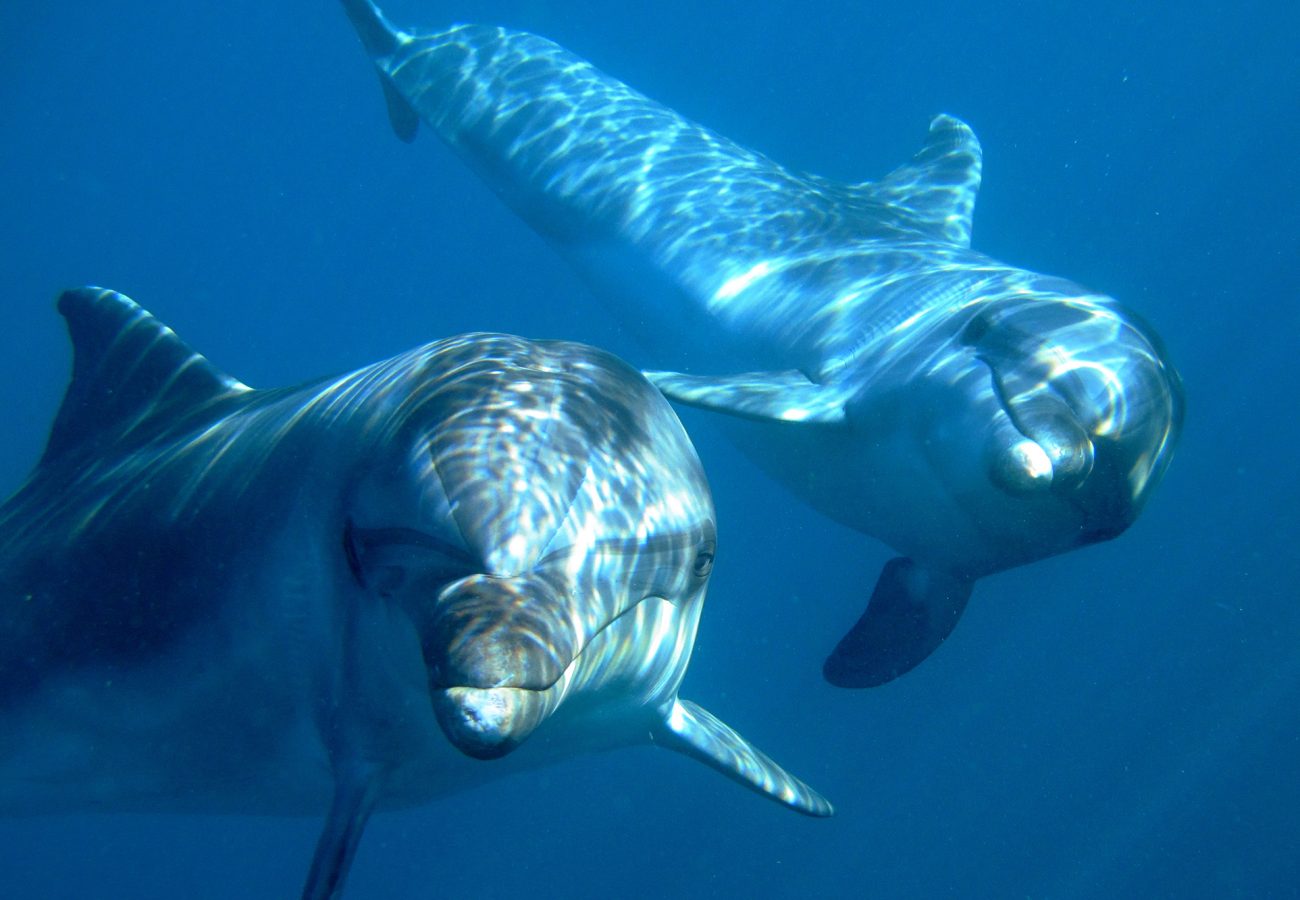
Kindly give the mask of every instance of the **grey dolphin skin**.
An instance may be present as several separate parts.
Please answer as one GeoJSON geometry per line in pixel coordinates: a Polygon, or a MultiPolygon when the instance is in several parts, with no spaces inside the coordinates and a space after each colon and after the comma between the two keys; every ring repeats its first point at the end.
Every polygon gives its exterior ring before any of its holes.
{"type": "Polygon", "coordinates": [[[1134,521],[1169,464],[1184,414],[1181,382],[1152,330],[1113,300],[1067,281],[1006,265],[970,249],[972,214],[981,173],[981,148],[969,127],[949,115],[934,118],[926,143],[914,158],[879,181],[847,185],[795,172],[673,113],[541,36],[474,24],[412,34],[392,27],[368,0],[342,0],[380,76],[395,131],[410,141],[421,119],[574,264],[631,330],[638,330],[655,368],[646,374],[674,401],[725,414],[726,428],[743,451],[817,510],[902,552],[884,568],[864,614],[825,661],[824,676],[835,685],[860,688],[884,683],[919,664],[949,635],[981,576],[1115,537],[1134,521]]]}
{"type": "Polygon", "coordinates": [[[370,811],[410,805],[573,754],[651,741],[692,757],[808,816],[830,816],[830,804],[700,707],[679,698],[715,553],[714,509],[699,460],[669,404],[640,374],[607,353],[577,344],[481,333],[442,340],[346,375],[287,389],[255,390],[222,373],[131,300],[111,291],[89,288],[65,293],[59,303],[75,345],[73,376],[41,461],[0,514],[0,815],[79,811],[188,811],[327,816],[303,897],[338,897],[370,811]]]}

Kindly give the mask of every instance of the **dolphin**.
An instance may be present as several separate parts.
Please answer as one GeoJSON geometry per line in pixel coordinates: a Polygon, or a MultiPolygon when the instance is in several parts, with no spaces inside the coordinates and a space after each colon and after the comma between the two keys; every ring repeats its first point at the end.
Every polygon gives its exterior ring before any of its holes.
{"type": "Polygon", "coordinates": [[[695,451],[667,401],[639,373],[608,353],[578,344],[482,333],[448,338],[342,376],[284,389],[254,390],[216,368],[131,300],[110,290],[87,288],[65,293],[58,302],[74,343],[73,376],[39,465],[0,510],[0,813],[183,811],[327,816],[303,897],[338,897],[370,811],[412,805],[577,753],[651,742],[695,758],[784,805],[811,816],[830,816],[832,806],[701,707],[679,697],[717,547],[711,495],[695,451]]]}
{"type": "Polygon", "coordinates": [[[1133,523],[1169,465],[1184,414],[1181,381],[1154,331],[1113,299],[1064,280],[1004,264],[970,249],[972,215],[982,167],[981,147],[969,126],[947,114],[934,118],[925,144],[912,160],[878,181],[846,184],[788,169],[674,113],[541,36],[479,24],[412,33],[393,27],[369,0],[342,0],[382,81],[397,136],[410,141],[422,120],[567,258],[642,340],[655,368],[645,373],[674,401],[723,414],[733,440],[765,470],[831,519],[880,539],[903,554],[885,565],[864,613],[825,661],[824,676],[839,687],[882,685],[919,664],[948,637],[980,577],[1114,537],[1133,523]]]}

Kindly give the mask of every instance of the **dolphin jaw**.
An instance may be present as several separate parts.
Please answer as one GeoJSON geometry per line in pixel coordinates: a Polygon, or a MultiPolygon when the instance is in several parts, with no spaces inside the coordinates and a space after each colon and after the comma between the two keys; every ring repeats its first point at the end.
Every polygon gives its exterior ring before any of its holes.
{"type": "Polygon", "coordinates": [[[465,755],[479,760],[490,760],[503,757],[520,745],[559,705],[559,693],[551,689],[542,691],[511,687],[478,688],[470,687],[453,687],[434,691],[432,701],[437,720],[448,740],[465,755]]]}
{"type": "MultiPolygon", "coordinates": [[[[518,686],[507,677],[491,686],[439,685],[436,672],[430,670],[430,695],[436,718],[449,742],[468,757],[485,760],[499,759],[513,751],[561,706],[570,695],[581,696],[588,688],[583,666],[588,657],[587,651],[610,629],[623,622],[634,622],[649,600],[674,608],[678,605],[653,593],[642,598],[597,630],[575,654],[553,683],[544,687],[518,686]]],[[[681,640],[669,639],[673,626],[658,616],[654,630],[641,635],[645,648],[633,658],[625,650],[602,649],[591,662],[608,677],[608,667],[630,672],[637,681],[649,680],[636,694],[638,704],[654,704],[675,693],[684,671],[684,659],[677,647],[681,640]]]]}

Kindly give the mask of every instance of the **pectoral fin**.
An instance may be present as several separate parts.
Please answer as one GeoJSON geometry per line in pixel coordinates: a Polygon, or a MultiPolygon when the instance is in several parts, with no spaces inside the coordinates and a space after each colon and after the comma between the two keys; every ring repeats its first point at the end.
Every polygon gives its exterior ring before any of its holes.
{"type": "Polygon", "coordinates": [[[385,100],[390,123],[396,136],[405,143],[412,143],[417,135],[419,120],[417,113],[386,74],[381,71],[378,75],[385,100]]]}
{"type": "Polygon", "coordinates": [[[881,685],[911,670],[931,654],[949,635],[965,608],[972,589],[972,581],[922,567],[908,558],[895,558],[885,566],[863,615],[837,645],[824,664],[823,673],[827,681],[839,687],[858,688],[881,685]]]}
{"type": "Polygon", "coordinates": [[[370,0],[342,0],[342,5],[357,31],[367,53],[375,64],[386,103],[390,122],[398,139],[409,143],[415,139],[419,122],[418,116],[407,100],[392,82],[389,73],[393,55],[402,45],[411,40],[411,36],[394,27],[370,0]]]}
{"type": "Polygon", "coordinates": [[[800,371],[790,371],[749,373],[729,376],[699,376],[663,371],[644,371],[644,375],[671,400],[705,409],[753,419],[834,424],[845,420],[844,399],[840,392],[812,381],[800,371]]]}
{"type": "Polygon", "coordinates": [[[332,900],[341,896],[345,881],[378,793],[378,784],[373,770],[365,767],[353,767],[338,773],[333,801],[323,830],[319,838],[309,874],[301,896],[303,900],[332,900]]]}
{"type": "Polygon", "coordinates": [[[833,814],[833,808],[827,800],[799,779],[791,775],[724,723],[694,703],[678,699],[674,701],[662,723],[652,735],[656,743],[703,762],[732,779],[797,811],[810,816],[825,817],[833,814]]]}

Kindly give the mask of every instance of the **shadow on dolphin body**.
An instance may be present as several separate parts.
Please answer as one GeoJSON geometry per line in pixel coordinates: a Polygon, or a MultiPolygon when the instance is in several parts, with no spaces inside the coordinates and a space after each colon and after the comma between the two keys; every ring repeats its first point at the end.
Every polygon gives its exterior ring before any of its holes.
{"type": "Polygon", "coordinates": [[[1114,300],[1070,282],[1007,265],[970,249],[972,216],[983,165],[980,145],[967,125],[948,115],[934,118],[926,144],[914,158],[879,181],[844,184],[790,170],[674,113],[541,36],[473,24],[409,32],[392,27],[369,0],[342,0],[383,83],[393,129],[408,141],[425,122],[521,216],[574,264],[630,329],[638,330],[655,369],[646,374],[674,401],[717,412],[741,450],[815,508],[903,553],[884,568],[863,615],[826,660],[824,676],[835,685],[858,688],[885,683],[919,664],[949,636],[979,577],[1115,537],[1135,520],[1168,466],[1182,425],[1182,383],[1152,329],[1114,300]]]}
{"type": "Polygon", "coordinates": [[[64,294],[59,303],[74,344],[73,377],[37,468],[0,510],[0,815],[102,810],[328,815],[304,892],[306,898],[337,897],[371,810],[409,806],[560,757],[650,741],[694,757],[760,793],[810,816],[830,816],[831,805],[706,711],[679,696],[716,550],[713,503],[695,451],[667,401],[642,375],[607,353],[577,344],[482,333],[448,338],[351,373],[285,389],[254,390],[220,371],[127,297],[88,287],[64,294]]]}

